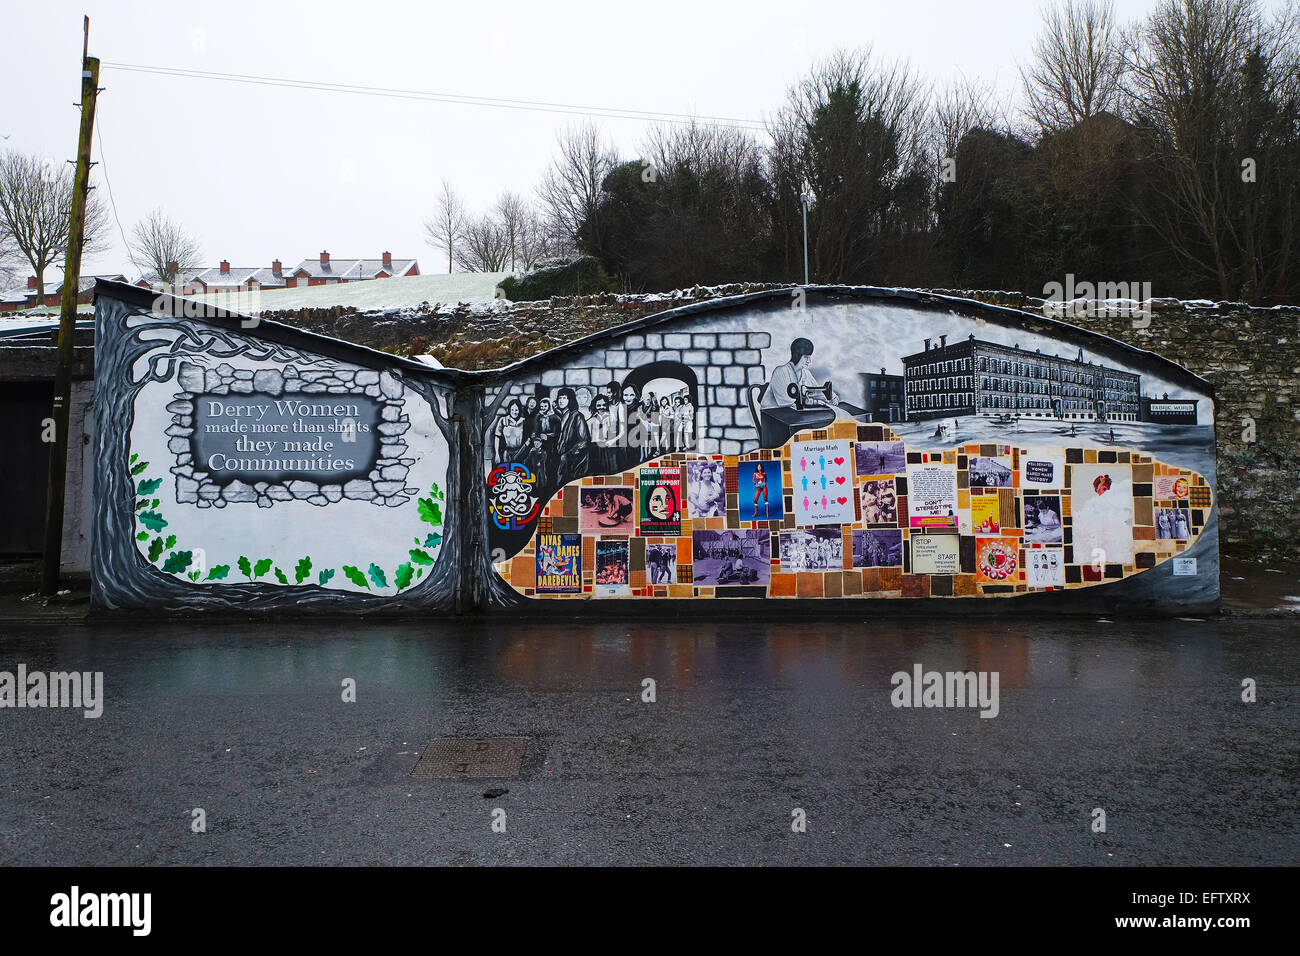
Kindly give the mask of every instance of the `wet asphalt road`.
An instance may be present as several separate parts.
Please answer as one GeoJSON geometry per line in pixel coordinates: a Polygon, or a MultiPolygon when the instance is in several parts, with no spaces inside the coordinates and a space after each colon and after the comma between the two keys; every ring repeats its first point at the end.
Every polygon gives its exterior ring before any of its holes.
{"type": "Polygon", "coordinates": [[[728,623],[463,626],[381,622],[257,625],[99,623],[86,626],[7,625],[0,641],[0,670],[103,670],[107,704],[98,721],[67,710],[0,710],[0,864],[836,864],[1298,864],[1300,859],[1300,632],[1295,621],[1135,622],[1052,621],[763,623],[740,614],[728,623]],[[419,781],[409,775],[427,741],[436,736],[530,737],[522,777],[506,781],[419,781]],[[919,662],[927,670],[994,670],[1000,674],[1000,714],[983,720],[975,710],[893,708],[890,676],[919,662]],[[1258,702],[1242,703],[1241,680],[1257,681],[1258,702]],[[357,680],[357,703],[341,701],[343,678],[357,680]],[[206,811],[207,833],[190,832],[195,807],[206,811]],[[793,809],[806,811],[807,832],[791,832],[793,809]],[[656,703],[640,700],[645,677],[656,680],[656,703]],[[1096,807],[1106,810],[1106,833],[1090,832],[1096,807]],[[491,832],[495,808],[506,810],[506,833],[491,832]],[[509,788],[503,797],[484,799],[491,786],[509,788]]]}

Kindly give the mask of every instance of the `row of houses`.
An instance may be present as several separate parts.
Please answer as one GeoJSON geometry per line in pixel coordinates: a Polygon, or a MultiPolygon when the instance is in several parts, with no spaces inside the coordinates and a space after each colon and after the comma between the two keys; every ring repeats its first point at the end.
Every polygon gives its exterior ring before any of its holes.
{"type": "MultiPolygon", "coordinates": [[[[417,259],[396,259],[387,250],[378,258],[359,258],[335,259],[325,250],[319,256],[304,260],[286,270],[279,259],[273,260],[270,267],[232,267],[229,261],[223,260],[218,266],[181,273],[176,283],[184,295],[315,286],[421,274],[417,259]]],[[[155,274],[141,277],[135,284],[145,288],[163,284],[155,274]]]]}
{"type": "MultiPolygon", "coordinates": [[[[23,285],[16,286],[0,294],[0,312],[9,312],[41,306],[55,308],[61,306],[62,294],[62,281],[51,281],[46,284],[43,297],[38,293],[36,276],[30,276],[23,285]]],[[[82,276],[78,282],[77,304],[88,304],[92,301],[95,282],[100,279],[126,282],[125,278],[122,274],[95,276],[82,276]]]]}
{"type": "MultiPolygon", "coordinates": [[[[193,270],[171,270],[177,273],[176,286],[180,294],[187,295],[315,286],[421,274],[417,259],[396,259],[387,250],[378,258],[335,259],[325,250],[316,257],[305,259],[286,270],[279,259],[273,260],[270,267],[232,267],[229,261],[223,260],[216,266],[193,270]]],[[[37,292],[36,279],[33,275],[26,283],[0,294],[0,311],[13,311],[41,306],[56,307],[61,303],[61,283],[48,283],[42,300],[37,292]]],[[[100,276],[83,276],[79,284],[78,303],[89,302],[97,278],[127,281],[123,275],[100,276]]],[[[147,273],[133,284],[146,288],[171,285],[154,273],[147,273]]]]}

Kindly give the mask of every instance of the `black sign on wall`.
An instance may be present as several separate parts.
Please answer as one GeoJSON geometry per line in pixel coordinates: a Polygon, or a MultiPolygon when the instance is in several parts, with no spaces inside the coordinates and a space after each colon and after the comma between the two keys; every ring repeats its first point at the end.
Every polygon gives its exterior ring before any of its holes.
{"type": "Polygon", "coordinates": [[[194,463],[213,482],[222,486],[232,481],[281,483],[292,480],[337,484],[369,475],[380,457],[380,438],[378,430],[383,402],[363,395],[225,395],[201,394],[194,397],[194,422],[191,445],[194,463]]]}

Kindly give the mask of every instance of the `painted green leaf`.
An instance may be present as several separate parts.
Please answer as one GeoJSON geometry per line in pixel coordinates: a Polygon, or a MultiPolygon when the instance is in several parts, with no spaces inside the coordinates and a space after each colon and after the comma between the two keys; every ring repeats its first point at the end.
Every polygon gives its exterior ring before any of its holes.
{"type": "Polygon", "coordinates": [[[419,513],[421,520],[431,524],[436,527],[442,524],[442,516],[440,504],[429,498],[423,498],[419,500],[419,513]]]}
{"type": "Polygon", "coordinates": [[[297,564],[295,570],[295,583],[300,584],[308,577],[312,568],[312,563],[309,556],[304,556],[297,564]]]}
{"type": "Polygon", "coordinates": [[[422,565],[431,565],[433,561],[432,557],[426,552],[420,549],[409,549],[409,554],[412,562],[422,565]]]}
{"type": "Polygon", "coordinates": [[[237,562],[237,565],[242,573],[251,580],[252,578],[252,569],[249,560],[246,556],[240,556],[237,562]]]}
{"type": "Polygon", "coordinates": [[[394,584],[399,592],[410,585],[412,580],[414,568],[409,562],[400,565],[395,572],[394,580],[394,584]]]}
{"type": "Polygon", "coordinates": [[[138,511],[149,506],[149,499],[141,499],[137,501],[135,506],[135,510],[138,511]]]}
{"type": "Polygon", "coordinates": [[[137,453],[132,453],[128,462],[133,465],[139,457],[137,453]]]}
{"type": "Polygon", "coordinates": [[[437,548],[443,539],[443,535],[437,532],[433,532],[428,535],[424,543],[424,547],[430,549],[437,548]]]}
{"type": "Polygon", "coordinates": [[[143,541],[148,539],[149,535],[149,531],[140,531],[136,536],[137,541],[143,541]]]}
{"type": "Polygon", "coordinates": [[[165,545],[163,540],[160,536],[154,538],[149,547],[148,554],[150,563],[156,563],[159,558],[165,549],[165,545]]]}
{"type": "Polygon", "coordinates": [[[147,468],[150,463],[146,461],[142,461],[135,465],[131,470],[131,474],[134,476],[139,474],[147,468]]]}
{"type": "Polygon", "coordinates": [[[346,577],[357,586],[369,589],[369,585],[364,574],[356,566],[343,566],[342,569],[346,577]]]}
{"type": "Polygon", "coordinates": [[[197,582],[201,575],[201,570],[196,570],[188,574],[189,579],[193,582],[197,582]]]}
{"type": "Polygon", "coordinates": [[[143,479],[139,484],[137,488],[137,494],[142,495],[151,495],[162,485],[162,478],[143,479]]]}
{"type": "Polygon", "coordinates": [[[230,569],[230,565],[218,565],[210,568],[205,580],[223,580],[228,576],[230,569]]]}
{"type": "Polygon", "coordinates": [[[153,511],[146,511],[138,514],[138,519],[142,525],[154,532],[160,532],[168,523],[161,515],[153,511]]]}
{"type": "Polygon", "coordinates": [[[423,573],[425,568],[420,567],[416,569],[417,571],[417,579],[422,578],[423,573]]]}
{"type": "Polygon", "coordinates": [[[177,538],[178,537],[174,534],[168,536],[165,543],[165,547],[170,550],[175,546],[177,538]]]}
{"type": "Polygon", "coordinates": [[[323,569],[318,576],[318,582],[320,586],[323,586],[331,580],[335,573],[334,569],[323,569]]]}
{"type": "Polygon", "coordinates": [[[288,578],[282,570],[277,567],[274,570],[275,577],[280,583],[286,585],[289,583],[288,578]]]}
{"type": "Polygon", "coordinates": [[[188,568],[192,561],[192,551],[175,551],[169,555],[163,565],[162,570],[166,573],[179,573],[184,571],[188,568]]]}
{"type": "Polygon", "coordinates": [[[253,568],[254,574],[254,578],[260,577],[267,573],[271,568],[273,564],[273,560],[269,558],[265,558],[256,562],[253,568]]]}
{"type": "Polygon", "coordinates": [[[382,568],[372,562],[368,569],[370,579],[374,582],[377,587],[385,588],[388,586],[386,575],[382,568]]]}
{"type": "Polygon", "coordinates": [[[159,507],[160,503],[160,499],[156,498],[152,500],[151,507],[155,509],[159,507]]]}

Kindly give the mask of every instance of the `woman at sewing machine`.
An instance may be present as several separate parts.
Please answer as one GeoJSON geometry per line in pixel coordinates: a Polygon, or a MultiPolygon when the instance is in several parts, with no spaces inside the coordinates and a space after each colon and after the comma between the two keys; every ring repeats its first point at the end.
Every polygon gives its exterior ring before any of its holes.
{"type": "Polygon", "coordinates": [[[836,409],[840,400],[828,382],[824,384],[817,382],[811,371],[811,358],[814,348],[813,344],[809,339],[800,337],[792,340],[790,361],[774,369],[767,389],[760,404],[763,409],[798,407],[807,407],[814,404],[836,409]]]}

